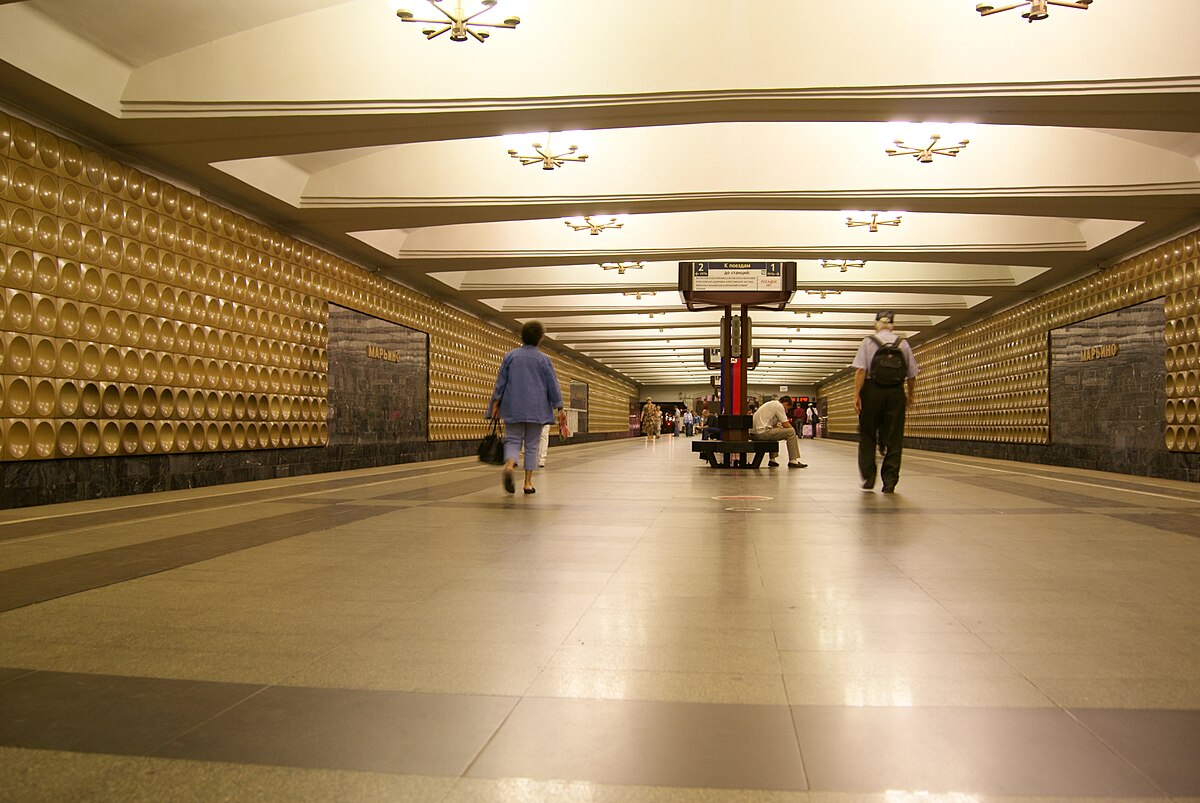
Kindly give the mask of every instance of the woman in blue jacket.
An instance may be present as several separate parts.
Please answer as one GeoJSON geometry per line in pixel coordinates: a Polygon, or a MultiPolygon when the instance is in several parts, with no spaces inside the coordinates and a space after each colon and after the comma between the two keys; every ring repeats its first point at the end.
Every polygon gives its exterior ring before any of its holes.
{"type": "Polygon", "coordinates": [[[551,360],[537,348],[544,334],[544,326],[539,321],[531,321],[522,326],[521,337],[524,345],[507,353],[501,363],[488,412],[489,419],[500,417],[505,423],[503,485],[510,494],[515,492],[513,475],[523,443],[525,477],[523,490],[527,495],[536,492],[531,481],[538,462],[538,449],[542,426],[555,422],[555,410],[561,410],[563,403],[559,384],[551,360]]]}

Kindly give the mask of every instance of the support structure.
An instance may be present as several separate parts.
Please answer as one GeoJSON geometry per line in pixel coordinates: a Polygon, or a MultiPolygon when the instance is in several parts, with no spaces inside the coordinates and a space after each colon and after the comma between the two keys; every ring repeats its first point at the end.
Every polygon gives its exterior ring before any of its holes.
{"type": "MultiPolygon", "coordinates": [[[[752,323],[748,313],[750,309],[784,309],[796,289],[796,262],[746,262],[680,263],[680,289],[689,310],[722,309],[719,361],[706,349],[705,364],[710,370],[720,369],[720,410],[718,420],[723,448],[718,450],[728,455],[731,448],[743,449],[740,464],[746,464],[745,453],[756,452],[754,467],[761,462],[762,453],[748,440],[753,418],[748,413],[748,375],[759,363],[760,351],[752,347],[752,323]]],[[[707,454],[711,464],[715,466],[714,447],[696,442],[693,449],[707,454]]]]}

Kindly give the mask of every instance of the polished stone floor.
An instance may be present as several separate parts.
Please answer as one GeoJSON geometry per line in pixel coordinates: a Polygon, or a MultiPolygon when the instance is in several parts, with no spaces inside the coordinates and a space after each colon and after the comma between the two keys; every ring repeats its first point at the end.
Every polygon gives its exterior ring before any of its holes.
{"type": "Polygon", "coordinates": [[[666,438],[556,447],[531,496],[504,494],[497,469],[459,460],[0,512],[0,801],[709,801],[963,803],[1003,800],[1200,800],[1200,488],[1193,484],[908,451],[896,495],[861,490],[851,443],[803,441],[804,470],[718,471],[693,457],[686,440],[666,438]]]}

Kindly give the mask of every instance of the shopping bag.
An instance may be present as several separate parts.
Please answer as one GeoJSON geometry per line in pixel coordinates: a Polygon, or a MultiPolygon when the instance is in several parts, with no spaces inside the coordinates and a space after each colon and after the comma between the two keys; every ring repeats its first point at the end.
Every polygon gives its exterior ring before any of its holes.
{"type": "Polygon", "coordinates": [[[569,428],[566,411],[564,411],[559,415],[558,424],[558,432],[561,439],[568,439],[572,434],[569,428]]]}
{"type": "Polygon", "coordinates": [[[810,438],[813,437],[813,425],[809,424],[802,425],[802,437],[806,437],[810,438]]]}
{"type": "Polygon", "coordinates": [[[499,433],[499,420],[494,418],[491,432],[484,437],[478,447],[478,457],[481,462],[494,465],[501,465],[505,463],[503,438],[499,433]]]}

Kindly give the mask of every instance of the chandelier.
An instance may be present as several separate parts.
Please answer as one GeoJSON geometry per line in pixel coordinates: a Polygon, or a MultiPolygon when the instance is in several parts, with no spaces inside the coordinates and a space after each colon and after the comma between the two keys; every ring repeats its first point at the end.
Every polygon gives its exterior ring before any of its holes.
{"type": "Polygon", "coordinates": [[[586,154],[575,156],[578,146],[573,144],[563,153],[555,154],[549,143],[551,137],[547,135],[546,144],[535,142],[531,144],[535,155],[521,155],[514,149],[507,150],[509,156],[520,161],[523,166],[527,166],[540,163],[543,170],[551,171],[567,162],[584,162],[589,158],[586,154]]]}
{"type": "Polygon", "coordinates": [[[619,275],[624,275],[626,270],[642,269],[646,266],[644,262],[639,261],[637,262],[628,262],[600,263],[600,267],[605,271],[612,270],[617,270],[619,275]]]}
{"type": "Polygon", "coordinates": [[[862,260],[847,260],[821,259],[820,264],[822,268],[837,268],[839,272],[846,273],[849,268],[861,268],[865,267],[866,261],[862,260]]]}
{"type": "Polygon", "coordinates": [[[1093,0],[1025,0],[1025,2],[1019,2],[1000,7],[995,6],[989,3],[979,3],[975,8],[983,17],[1026,6],[1030,7],[1029,11],[1023,12],[1021,16],[1031,22],[1043,20],[1049,17],[1048,6],[1057,6],[1082,10],[1086,10],[1093,0]]]}
{"type": "Polygon", "coordinates": [[[828,295],[840,295],[843,290],[831,289],[821,289],[819,290],[811,289],[805,291],[809,295],[814,295],[819,296],[822,300],[826,299],[828,295]]]}
{"type": "Polygon", "coordinates": [[[577,224],[568,220],[563,222],[577,232],[586,230],[592,235],[599,235],[603,230],[610,229],[618,229],[623,227],[624,223],[618,223],[616,217],[612,217],[609,223],[596,223],[592,222],[591,216],[583,216],[583,224],[577,224]]]}
{"type": "Polygon", "coordinates": [[[846,222],[847,227],[867,227],[869,232],[878,232],[880,226],[900,226],[902,216],[898,215],[894,220],[879,220],[878,217],[881,213],[877,212],[872,212],[870,221],[856,221],[851,217],[847,217],[846,222]]]}
{"type": "Polygon", "coordinates": [[[424,23],[442,27],[432,27],[422,30],[428,41],[449,31],[451,41],[461,42],[467,40],[469,35],[482,44],[490,35],[487,31],[475,31],[476,27],[514,29],[522,21],[516,16],[509,16],[499,23],[474,22],[475,18],[488,11],[497,4],[498,0],[479,0],[483,8],[473,14],[468,15],[463,9],[462,0],[455,0],[455,8],[453,12],[447,11],[441,4],[443,0],[427,0],[445,19],[417,19],[411,11],[403,9],[397,10],[396,14],[403,22],[424,23]]]}
{"type": "Polygon", "coordinates": [[[969,144],[969,140],[964,139],[954,146],[937,146],[941,135],[933,134],[929,145],[921,148],[906,145],[902,140],[893,141],[897,148],[886,149],[886,153],[890,156],[905,155],[911,155],[921,163],[932,163],[934,155],[941,155],[955,157],[969,144]]]}

